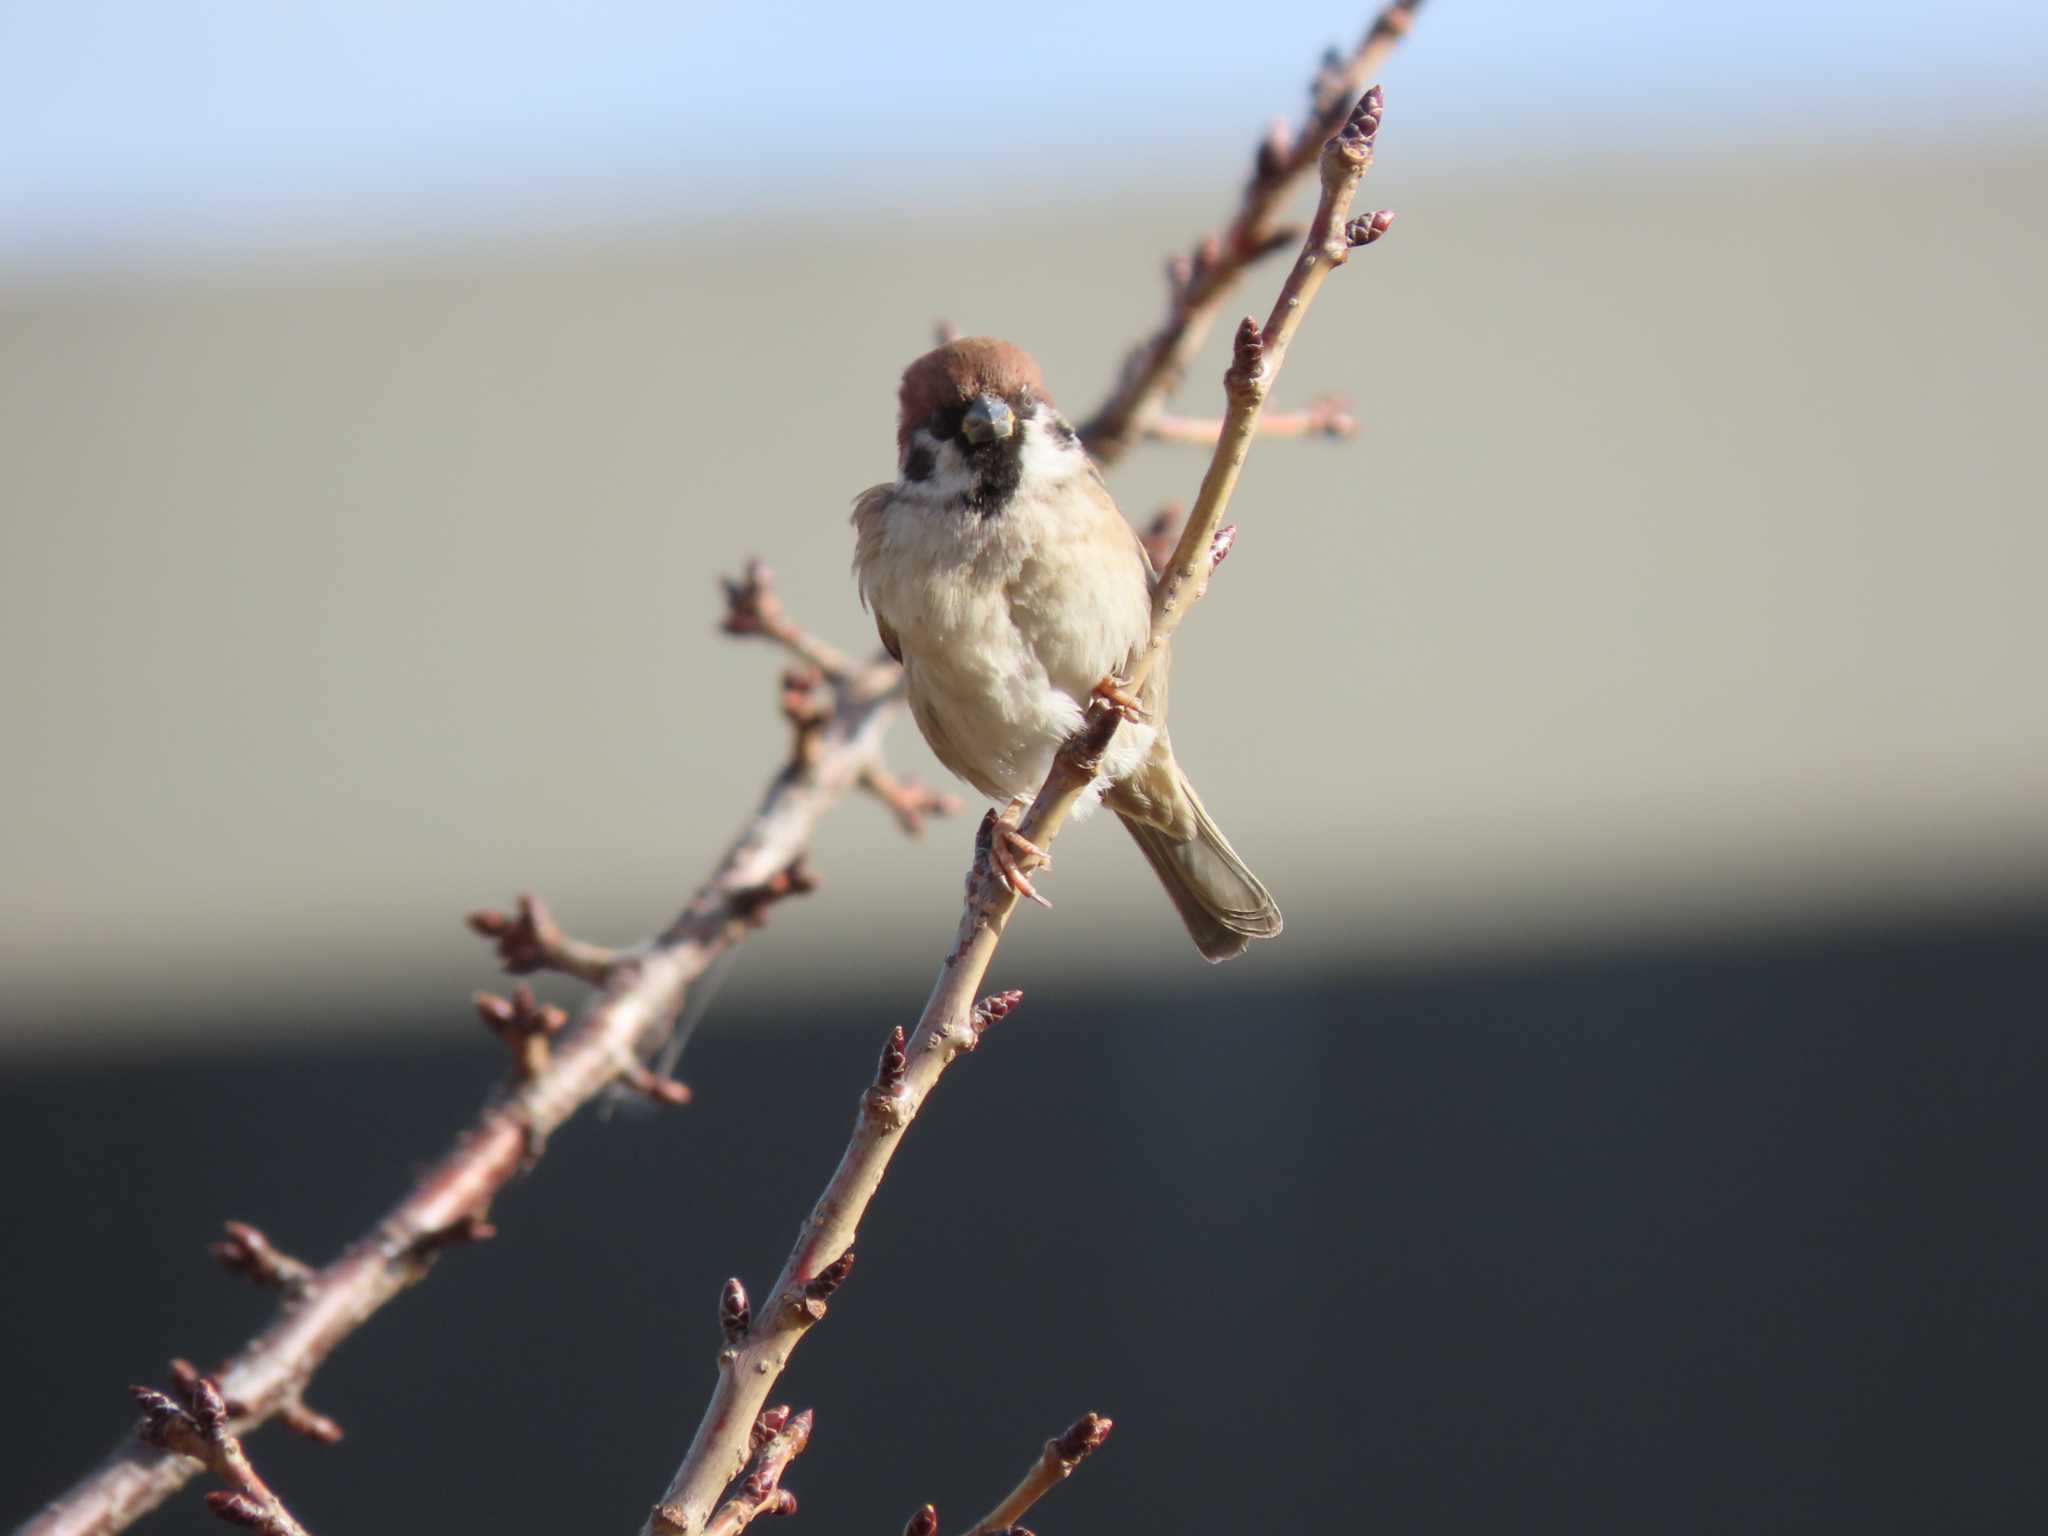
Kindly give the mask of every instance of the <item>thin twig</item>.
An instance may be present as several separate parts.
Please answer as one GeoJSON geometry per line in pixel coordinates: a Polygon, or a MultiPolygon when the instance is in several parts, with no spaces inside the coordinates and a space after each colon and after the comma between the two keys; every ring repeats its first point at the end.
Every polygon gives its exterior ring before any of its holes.
{"type": "Polygon", "coordinates": [[[1297,232],[1281,225],[1278,213],[1295,185],[1316,164],[1321,145],[1345,123],[1356,96],[1378,75],[1397,43],[1406,35],[1422,0],[1394,0],[1381,11],[1350,55],[1329,53],[1312,86],[1309,115],[1295,133],[1278,123],[1257,151],[1253,173],[1230,223],[1171,264],[1169,314],[1156,332],[1128,353],[1112,393],[1079,428],[1085,443],[1098,462],[1109,465],[1148,433],[1152,419],[1185,373],[1229,294],[1253,262],[1292,243],[1297,232]]]}
{"type": "Polygon", "coordinates": [[[1040,1455],[1020,1483],[969,1532],[967,1536],[992,1536],[995,1532],[1014,1527],[1019,1519],[1054,1487],[1071,1475],[1078,1465],[1106,1441],[1114,1421],[1089,1412],[1062,1433],[1046,1443],[1040,1455]]]}
{"type": "MultiPolygon", "coordinates": [[[[287,1300],[275,1319],[214,1373],[239,1435],[275,1416],[314,1438],[339,1438],[340,1429],[302,1404],[306,1383],[327,1356],[367,1318],[421,1276],[440,1253],[490,1236],[487,1213],[495,1195],[539,1156],[551,1132],[616,1083],[671,1105],[688,1100],[688,1088],[649,1072],[641,1059],[669,1026],[689,989],[717,956],[759,925],[773,903],[813,886],[801,859],[821,819],[847,792],[883,768],[880,743],[900,700],[900,672],[892,663],[854,664],[802,634],[775,601],[758,564],[730,587],[729,632],[754,633],[833,665],[814,716],[797,728],[801,740],[711,877],[657,938],[627,952],[605,950],[565,938],[537,899],[522,897],[515,913],[475,913],[469,925],[493,941],[508,971],[553,969],[596,982],[602,990],[566,1030],[527,993],[478,999],[481,1013],[512,1043],[519,1070],[509,1091],[497,1097],[371,1230],[322,1270],[308,1271],[276,1254],[254,1229],[235,1229],[215,1253],[233,1267],[281,1288],[287,1300]],[[743,609],[762,621],[751,628],[731,616],[743,609]]],[[[194,1475],[193,1462],[131,1438],[21,1528],[19,1536],[111,1536],[160,1503],[194,1475]]]]}
{"type": "MultiPolygon", "coordinates": [[[[763,1307],[736,1330],[730,1285],[719,1309],[726,1342],[718,1355],[719,1379],[691,1443],[642,1536],[702,1536],[722,1494],[747,1461],[750,1431],[800,1340],[825,1313],[823,1281],[850,1260],[858,1226],[912,1120],[952,1060],[974,1048],[986,1026],[1015,1006],[1017,992],[975,1001],[1019,895],[994,872],[977,866],[956,935],[925,1008],[910,1035],[892,1034],[837,1169],[814,1206],[763,1307]]],[[[1156,593],[1150,644],[1134,661],[1129,687],[1135,689],[1205,588],[1214,563],[1219,523],[1290,339],[1329,270],[1387,226],[1383,215],[1347,224],[1348,208],[1369,163],[1381,105],[1377,88],[1362,100],[1321,155],[1322,194],[1315,221],[1264,333],[1250,320],[1241,331],[1229,375],[1224,428],[1197,500],[1156,593]]],[[[1089,785],[1122,717],[1112,708],[1096,708],[1081,732],[1063,746],[1019,828],[1030,841],[1045,849],[1089,785]]]]}
{"type": "Polygon", "coordinates": [[[727,614],[722,627],[733,636],[759,634],[783,646],[799,663],[816,669],[827,680],[843,682],[861,669],[845,655],[792,622],[772,586],[772,571],[759,558],[749,560],[740,578],[720,578],[727,602],[727,614]]]}
{"type": "MultiPolygon", "coordinates": [[[[1266,413],[1261,417],[1257,431],[1261,438],[1292,438],[1319,436],[1340,439],[1356,435],[1357,423],[1346,400],[1338,396],[1324,396],[1301,411],[1266,413]]],[[[1223,425],[1221,418],[1193,418],[1161,413],[1148,418],[1144,428],[1145,435],[1152,440],[1212,446],[1220,437],[1223,425]]]]}
{"type": "Polygon", "coordinates": [[[563,933],[539,898],[528,891],[519,895],[513,913],[488,908],[471,913],[466,920],[473,932],[492,941],[508,974],[524,975],[546,970],[568,975],[594,986],[603,986],[620,952],[572,939],[563,933]]]}

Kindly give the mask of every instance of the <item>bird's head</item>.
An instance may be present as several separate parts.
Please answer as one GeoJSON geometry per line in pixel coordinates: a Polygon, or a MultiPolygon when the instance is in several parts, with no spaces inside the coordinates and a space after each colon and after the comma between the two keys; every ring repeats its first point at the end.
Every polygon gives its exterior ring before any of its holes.
{"type": "Polygon", "coordinates": [[[945,504],[957,503],[984,516],[1000,512],[1024,481],[1040,477],[1061,478],[1088,465],[1078,436],[1050,400],[1035,362],[1018,347],[992,338],[965,338],[946,343],[914,361],[903,375],[899,398],[899,487],[945,504]]]}

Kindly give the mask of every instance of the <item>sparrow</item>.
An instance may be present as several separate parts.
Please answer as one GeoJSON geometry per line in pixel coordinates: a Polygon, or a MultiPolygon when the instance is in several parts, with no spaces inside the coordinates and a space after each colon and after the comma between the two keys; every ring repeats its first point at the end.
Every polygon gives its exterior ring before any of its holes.
{"type": "MultiPolygon", "coordinates": [[[[1116,813],[1159,878],[1204,958],[1218,963],[1281,931],[1283,919],[1271,896],[1216,828],[1176,759],[1166,727],[1168,656],[1161,655],[1134,696],[1121,681],[1150,636],[1154,574],[1140,539],[1120,512],[1078,434],[1056,408],[1031,357],[1001,339],[952,340],[912,362],[901,378],[896,480],[864,491],[854,503],[855,576],[884,646],[903,666],[909,708],[931,750],[948,769],[999,803],[1020,804],[1037,791],[1059,749],[1098,699],[1124,715],[1084,805],[1099,799],[1116,813]]],[[[1027,875],[1050,858],[1004,818],[990,821],[989,862],[1016,893],[1046,905],[1027,875]]]]}

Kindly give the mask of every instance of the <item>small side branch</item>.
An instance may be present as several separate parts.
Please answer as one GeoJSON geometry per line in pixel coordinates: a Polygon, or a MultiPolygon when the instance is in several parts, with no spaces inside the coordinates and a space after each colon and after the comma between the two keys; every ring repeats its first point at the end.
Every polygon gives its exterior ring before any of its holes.
{"type": "Polygon", "coordinates": [[[814,668],[827,679],[843,682],[861,669],[843,653],[793,623],[773,589],[771,570],[758,558],[749,560],[739,578],[720,578],[728,609],[721,626],[726,633],[737,636],[759,635],[780,645],[800,664],[814,668]]]}
{"type": "Polygon", "coordinates": [[[1128,354],[1111,393],[1079,428],[1085,444],[1100,463],[1112,463],[1148,434],[1167,397],[1178,385],[1228,297],[1253,263],[1294,243],[1301,231],[1281,224],[1278,214],[1294,188],[1317,163],[1322,144],[1342,128],[1359,93],[1380,74],[1388,57],[1410,29],[1422,0],[1391,0],[1348,54],[1331,50],[1311,85],[1309,114],[1296,131],[1278,123],[1258,145],[1252,174],[1230,223],[1169,264],[1169,312],[1159,328],[1128,354]]]}
{"type": "Polygon", "coordinates": [[[1061,1482],[1106,1441],[1114,1421],[1089,1412],[1059,1436],[1047,1442],[1039,1458],[1013,1491],[971,1529],[967,1536],[987,1536],[1014,1527],[1029,1509],[1061,1482]]]}
{"type": "Polygon", "coordinates": [[[224,1521],[270,1536],[308,1536],[275,1493],[258,1477],[235,1435],[229,1431],[229,1408],[215,1381],[196,1375],[185,1387],[183,1400],[152,1388],[134,1387],[129,1390],[144,1413],[136,1432],[141,1443],[192,1460],[228,1486],[207,1496],[208,1507],[224,1521]]]}
{"type": "MultiPolygon", "coordinates": [[[[1358,427],[1347,400],[1335,395],[1321,397],[1305,410],[1262,414],[1256,433],[1262,438],[1295,438],[1316,436],[1341,439],[1354,436],[1358,427]]],[[[1220,438],[1224,424],[1221,418],[1191,418],[1160,413],[1148,419],[1144,434],[1152,440],[1213,446],[1220,438]]]]}
{"type": "Polygon", "coordinates": [[[603,986],[619,956],[616,951],[567,938],[538,897],[526,891],[520,894],[512,912],[486,908],[470,913],[466,921],[473,932],[492,941],[506,972],[517,976],[549,971],[568,975],[594,986],[603,986]]]}
{"type": "MultiPolygon", "coordinates": [[[[789,1463],[807,1447],[814,1416],[808,1409],[792,1418],[788,1406],[766,1409],[756,1421],[752,1438],[755,1451],[755,1462],[736,1493],[717,1509],[705,1529],[705,1536],[735,1536],[756,1518],[771,1515],[794,1515],[799,1507],[795,1494],[780,1485],[789,1463]]],[[[660,1530],[674,1530],[667,1509],[657,1506],[652,1524],[660,1530]]]]}

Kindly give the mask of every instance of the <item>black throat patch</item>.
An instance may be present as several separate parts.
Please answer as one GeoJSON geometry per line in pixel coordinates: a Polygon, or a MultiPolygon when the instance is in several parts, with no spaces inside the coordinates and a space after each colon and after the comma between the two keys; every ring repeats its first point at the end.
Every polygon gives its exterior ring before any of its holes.
{"type": "Polygon", "coordinates": [[[965,457],[973,483],[965,498],[966,508],[984,518],[1000,514],[1015,494],[1021,479],[1021,459],[1024,435],[1032,427],[1020,421],[1017,429],[1007,437],[965,448],[965,457]]]}

